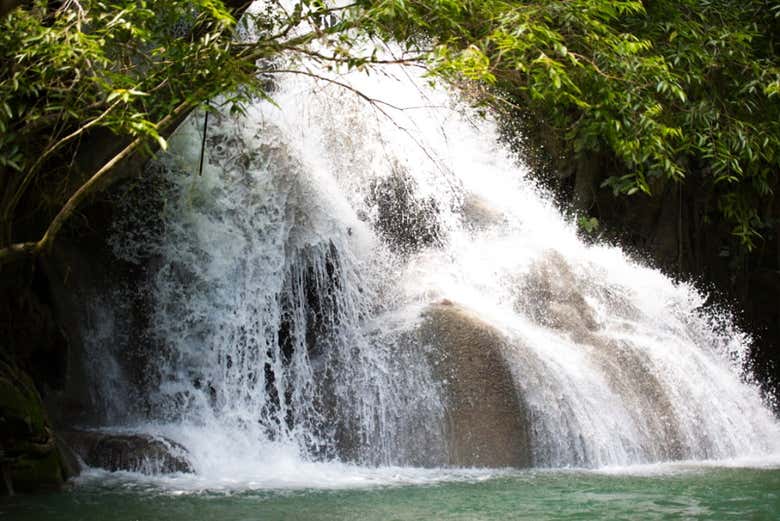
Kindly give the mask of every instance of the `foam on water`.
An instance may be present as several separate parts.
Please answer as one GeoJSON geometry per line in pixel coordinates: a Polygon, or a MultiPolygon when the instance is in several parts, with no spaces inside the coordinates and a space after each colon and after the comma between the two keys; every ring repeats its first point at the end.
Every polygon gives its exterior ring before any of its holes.
{"type": "Polygon", "coordinates": [[[728,459],[706,460],[692,460],[631,465],[626,466],[612,465],[599,468],[591,471],[598,474],[636,476],[663,476],[693,473],[702,473],[709,472],[715,469],[780,469],[780,455],[774,454],[760,457],[741,457],[728,459]]]}
{"type": "Polygon", "coordinates": [[[431,485],[441,483],[466,482],[473,483],[511,475],[517,472],[510,469],[434,469],[415,467],[372,467],[353,465],[336,462],[306,462],[294,456],[286,457],[282,453],[274,456],[269,463],[254,466],[250,473],[243,473],[239,470],[233,475],[191,473],[145,474],[134,472],[108,472],[101,469],[89,469],[79,476],[76,483],[81,485],[96,484],[112,488],[147,489],[169,494],[226,493],[265,490],[279,491],[316,489],[321,490],[358,489],[385,487],[431,485]]]}

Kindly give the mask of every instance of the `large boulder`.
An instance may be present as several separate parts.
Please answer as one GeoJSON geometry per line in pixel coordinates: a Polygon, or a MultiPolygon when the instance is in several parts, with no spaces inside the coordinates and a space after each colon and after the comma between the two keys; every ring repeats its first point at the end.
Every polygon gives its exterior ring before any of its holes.
{"type": "Polygon", "coordinates": [[[449,464],[470,467],[526,467],[531,465],[531,456],[526,408],[503,354],[507,346],[506,340],[498,331],[463,308],[445,301],[426,308],[420,332],[421,340],[431,348],[434,370],[442,385],[446,411],[446,424],[449,464]]]}
{"type": "Polygon", "coordinates": [[[188,451],[179,444],[163,437],[157,437],[146,434],[124,433],[117,433],[102,431],[68,431],[61,434],[69,445],[87,465],[112,471],[122,470],[152,474],[180,472],[192,472],[193,470],[187,458],[188,451]]]}
{"type": "Polygon", "coordinates": [[[72,473],[64,453],[64,447],[60,446],[52,430],[39,394],[30,377],[23,371],[5,362],[0,360],[0,473],[2,477],[0,484],[0,494],[12,494],[16,492],[28,492],[59,489],[72,473]]]}
{"type": "Polygon", "coordinates": [[[686,452],[673,405],[665,387],[658,377],[658,371],[647,352],[627,339],[615,339],[599,322],[596,311],[588,301],[588,296],[606,304],[609,315],[633,321],[641,314],[620,291],[613,291],[579,274],[558,251],[546,251],[534,264],[518,289],[515,308],[536,323],[566,337],[580,347],[594,366],[603,375],[610,390],[627,404],[627,414],[632,417],[640,438],[641,452],[654,461],[675,460],[694,455],[686,452]]]}

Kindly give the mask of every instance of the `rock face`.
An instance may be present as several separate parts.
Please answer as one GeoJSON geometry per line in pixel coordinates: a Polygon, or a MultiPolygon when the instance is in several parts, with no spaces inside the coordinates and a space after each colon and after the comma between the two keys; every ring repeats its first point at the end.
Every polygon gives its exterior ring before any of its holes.
{"type": "Polygon", "coordinates": [[[0,473],[2,477],[0,484],[0,494],[58,489],[71,474],[63,453],[64,448],[59,446],[50,425],[39,394],[29,376],[19,369],[0,360],[0,473]]]}
{"type": "Polygon", "coordinates": [[[373,184],[367,202],[376,208],[376,219],[375,226],[379,234],[393,246],[403,251],[411,251],[438,244],[441,240],[442,231],[438,221],[439,209],[433,199],[419,196],[416,192],[417,188],[415,181],[401,170],[397,173],[373,184]]]}
{"type": "MultiPolygon", "coordinates": [[[[635,318],[641,313],[617,293],[613,293],[577,274],[561,254],[554,251],[548,251],[532,266],[528,275],[518,288],[515,308],[538,324],[567,336],[578,345],[593,363],[601,369],[611,390],[632,406],[627,408],[642,436],[642,452],[659,461],[691,458],[695,455],[686,451],[671,400],[659,379],[648,355],[627,340],[618,340],[605,335],[596,313],[585,297],[599,295],[607,304],[610,315],[631,319],[635,318]]],[[[546,369],[535,360],[526,359],[526,374],[539,374],[538,381],[550,380],[545,374],[546,369]]],[[[531,442],[537,449],[545,443],[543,438],[535,437],[531,442]]]]}
{"type": "Polygon", "coordinates": [[[482,198],[474,194],[466,194],[460,212],[464,223],[469,227],[476,230],[480,230],[500,225],[506,222],[506,217],[501,213],[493,208],[482,198]]]}
{"type": "Polygon", "coordinates": [[[462,308],[446,302],[431,306],[424,312],[424,321],[420,331],[422,341],[433,347],[433,363],[438,377],[442,383],[447,412],[447,429],[449,465],[479,467],[528,467],[531,463],[531,456],[525,406],[513,382],[512,375],[502,353],[506,341],[497,331],[462,308]]]}
{"type": "Polygon", "coordinates": [[[519,289],[516,308],[529,314],[534,320],[542,325],[559,330],[571,332],[576,339],[586,336],[598,328],[594,313],[581,291],[582,287],[564,258],[558,252],[549,252],[533,266],[530,274],[519,289]]]}
{"type": "Polygon", "coordinates": [[[184,447],[168,439],[142,434],[125,434],[95,431],[67,431],[61,435],[87,465],[113,471],[124,470],[151,474],[181,472],[193,472],[192,468],[186,457],[187,452],[184,447]]]}
{"type": "MultiPolygon", "coordinates": [[[[770,401],[780,404],[780,309],[777,303],[780,298],[780,206],[777,199],[756,209],[765,225],[754,250],[749,253],[741,246],[730,222],[718,211],[717,194],[708,183],[710,176],[693,165],[683,184],[662,177],[651,183],[652,197],[614,197],[610,189],[597,189],[608,175],[622,175],[607,164],[602,164],[599,175],[591,180],[596,197],[589,215],[597,218],[609,233],[630,251],[636,252],[667,272],[687,280],[696,280],[709,292],[714,303],[741,311],[735,314],[739,325],[753,335],[749,366],[762,383],[770,401]]],[[[780,405],[775,405],[776,412],[780,412],[780,405]]]]}

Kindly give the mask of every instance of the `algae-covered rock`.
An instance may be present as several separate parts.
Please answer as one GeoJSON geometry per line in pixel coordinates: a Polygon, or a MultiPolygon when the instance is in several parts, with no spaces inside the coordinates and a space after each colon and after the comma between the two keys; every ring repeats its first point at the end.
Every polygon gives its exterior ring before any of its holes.
{"type": "Polygon", "coordinates": [[[57,450],[52,450],[42,457],[27,457],[18,459],[12,466],[10,475],[14,492],[31,493],[59,489],[64,482],[64,478],[61,467],[61,461],[57,450]]]}
{"type": "MultiPolygon", "coordinates": [[[[0,427],[0,439],[4,442],[13,438],[21,441],[45,438],[46,424],[46,418],[39,395],[31,379],[23,372],[0,361],[0,427]]],[[[8,454],[17,446],[8,445],[4,445],[8,454]]]]}
{"type": "Polygon", "coordinates": [[[57,489],[63,484],[68,475],[63,471],[63,460],[39,394],[29,376],[21,370],[0,360],[0,449],[0,467],[2,467],[3,481],[2,488],[4,493],[29,492],[57,489]]]}

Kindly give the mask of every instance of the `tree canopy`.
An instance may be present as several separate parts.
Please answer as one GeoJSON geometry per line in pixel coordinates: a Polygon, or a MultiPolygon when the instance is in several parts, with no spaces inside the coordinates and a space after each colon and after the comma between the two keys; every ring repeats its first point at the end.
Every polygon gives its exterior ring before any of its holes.
{"type": "Polygon", "coordinates": [[[194,107],[209,108],[207,102],[219,95],[222,102],[238,112],[254,97],[267,97],[268,75],[279,71],[274,59],[285,54],[358,66],[370,59],[352,55],[350,37],[345,36],[361,15],[362,9],[332,7],[319,0],[300,1],[287,8],[277,1],[260,2],[245,14],[240,25],[235,16],[247,7],[236,1],[232,10],[219,0],[106,1],[86,0],[55,2],[37,0],[4,9],[0,17],[0,261],[39,252],[48,247],[64,221],[119,162],[140,151],[166,146],[165,133],[194,107]],[[92,152],[81,148],[88,136],[107,132],[126,147],[91,172],[78,172],[78,155],[92,152]],[[20,236],[18,224],[28,218],[24,211],[53,216],[42,238],[20,236]],[[35,199],[25,211],[19,208],[25,197],[35,199]]]}
{"type": "Polygon", "coordinates": [[[623,168],[604,182],[618,194],[650,193],[654,178],[668,178],[678,181],[697,174],[716,197],[718,208],[744,246],[751,249],[768,223],[763,209],[777,187],[780,164],[780,65],[777,39],[780,27],[780,4],[775,0],[636,0],[432,1],[391,0],[367,3],[374,6],[378,30],[409,45],[431,46],[434,73],[456,81],[469,80],[483,86],[482,98],[500,110],[510,107],[540,121],[564,141],[570,157],[602,151],[617,157],[623,168]]]}
{"type": "Polygon", "coordinates": [[[73,160],[86,136],[107,131],[127,146],[112,159],[118,160],[143,148],[165,147],[165,134],[182,115],[220,94],[237,111],[252,97],[267,96],[268,76],[280,71],[274,60],[283,54],[356,67],[379,61],[369,42],[393,40],[406,49],[412,59],[429,66],[431,74],[463,88],[479,103],[487,104],[511,118],[520,114],[538,121],[562,141],[566,157],[608,152],[621,164],[604,183],[618,195],[651,194],[655,179],[682,181],[698,175],[715,197],[721,217],[732,223],[734,235],[749,249],[759,240],[768,218],[761,206],[772,200],[780,164],[780,73],[776,37],[780,20],[778,0],[528,0],[359,0],[339,7],[320,0],[256,2],[238,25],[242,2],[162,0],[67,0],[60,2],[34,0],[0,8],[0,246],[5,252],[26,254],[44,249],[67,216],[90,191],[90,183],[110,171],[116,163],[109,161],[73,182],[73,160]],[[45,195],[38,198],[52,219],[42,239],[21,236],[14,228],[25,216],[19,204],[32,193],[45,195]]]}

